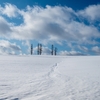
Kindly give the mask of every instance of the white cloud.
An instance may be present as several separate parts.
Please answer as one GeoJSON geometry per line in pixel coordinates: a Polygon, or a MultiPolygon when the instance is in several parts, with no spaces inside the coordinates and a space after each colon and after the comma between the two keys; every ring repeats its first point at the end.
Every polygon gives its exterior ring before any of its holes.
{"type": "Polygon", "coordinates": [[[100,12],[99,14],[100,10],[100,4],[96,5],[91,5],[83,10],[82,10],[78,12],[79,14],[80,15],[85,18],[92,21],[100,21],[100,12]]]}
{"type": "Polygon", "coordinates": [[[99,53],[100,55],[100,48],[98,46],[94,46],[93,48],[92,46],[92,51],[96,53],[99,53]]]}
{"type": "Polygon", "coordinates": [[[0,16],[0,33],[1,37],[4,37],[8,38],[6,37],[10,38],[8,36],[12,35],[10,34],[11,32],[10,25],[4,18],[0,16]]]}
{"type": "Polygon", "coordinates": [[[86,43],[92,43],[91,38],[93,38],[100,37],[100,33],[98,29],[94,26],[90,25],[91,26],[86,25],[83,23],[79,22],[76,20],[74,20],[77,14],[76,13],[76,12],[71,9],[72,8],[57,6],[52,7],[50,6],[45,7],[47,8],[42,8],[38,6],[33,7],[29,7],[29,5],[26,11],[22,10],[20,12],[21,16],[22,14],[23,20],[24,22],[19,26],[13,26],[12,29],[13,33],[12,34],[12,38],[19,39],[28,39],[45,40],[48,42],[49,41],[63,41],[63,40],[80,42],[81,43],[85,42],[86,43]]]}
{"type": "Polygon", "coordinates": [[[85,55],[79,51],[68,51],[64,50],[66,51],[60,51],[59,55],[60,54],[61,55],[74,56],[85,55]]]}
{"type": "Polygon", "coordinates": [[[17,54],[21,53],[21,49],[20,46],[19,46],[14,43],[10,43],[9,41],[5,40],[0,40],[0,54],[15,54],[19,53],[17,54]]]}
{"type": "Polygon", "coordinates": [[[7,15],[9,17],[13,17],[17,18],[16,15],[17,17],[16,13],[17,13],[22,16],[23,20],[21,24],[16,26],[13,24],[8,22],[6,18],[5,17],[4,19],[2,14],[0,18],[0,35],[4,38],[14,39],[23,40],[29,40],[46,41],[46,43],[51,42],[61,43],[63,41],[69,43],[67,42],[71,42],[79,44],[95,44],[96,42],[95,38],[100,38],[100,32],[97,27],[96,27],[93,25],[87,25],[83,23],[85,22],[80,22],[77,20],[75,20],[79,17],[80,19],[79,13],[83,18],[84,13],[88,12],[88,9],[91,9],[91,12],[87,15],[85,16],[88,20],[88,16],[93,20],[96,18],[99,18],[99,10],[98,10],[100,5],[90,6],[88,7],[84,10],[77,12],[75,12],[72,8],[59,6],[46,6],[45,8],[37,6],[32,6],[34,7],[27,6],[27,8],[23,10],[19,9],[14,5],[9,4],[5,4],[5,7],[0,7],[0,12],[7,15]],[[95,15],[94,13],[90,13],[95,11],[95,15]],[[3,12],[1,11],[2,9],[3,11],[3,12]],[[97,14],[98,12],[98,16],[97,14]],[[94,38],[94,42],[93,40],[94,38]]]}
{"type": "Polygon", "coordinates": [[[18,8],[14,5],[7,3],[6,3],[4,7],[0,6],[0,13],[8,16],[9,17],[17,17],[18,12],[18,8]]]}
{"type": "Polygon", "coordinates": [[[89,50],[86,46],[79,46],[78,44],[78,48],[83,51],[86,52],[90,51],[89,50]]]}
{"type": "Polygon", "coordinates": [[[43,47],[43,52],[42,53],[43,55],[48,54],[50,55],[51,53],[51,49],[50,49],[47,47],[43,47]]]}

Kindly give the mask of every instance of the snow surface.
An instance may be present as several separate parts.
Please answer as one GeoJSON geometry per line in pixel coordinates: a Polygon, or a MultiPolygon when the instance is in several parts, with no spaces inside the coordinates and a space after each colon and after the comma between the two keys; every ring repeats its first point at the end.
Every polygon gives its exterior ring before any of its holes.
{"type": "Polygon", "coordinates": [[[0,56],[0,100],[100,100],[100,56],[65,56],[67,57],[59,56],[12,56],[0,56]]]}

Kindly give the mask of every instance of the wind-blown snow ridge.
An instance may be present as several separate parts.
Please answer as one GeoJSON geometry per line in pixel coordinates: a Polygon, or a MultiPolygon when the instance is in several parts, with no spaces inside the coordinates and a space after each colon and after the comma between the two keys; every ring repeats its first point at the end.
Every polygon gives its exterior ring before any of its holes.
{"type": "Polygon", "coordinates": [[[99,62],[100,57],[98,56],[93,56],[95,57],[90,56],[78,57],[61,57],[43,56],[1,56],[0,59],[0,100],[99,100],[100,98],[100,60],[99,62]]]}

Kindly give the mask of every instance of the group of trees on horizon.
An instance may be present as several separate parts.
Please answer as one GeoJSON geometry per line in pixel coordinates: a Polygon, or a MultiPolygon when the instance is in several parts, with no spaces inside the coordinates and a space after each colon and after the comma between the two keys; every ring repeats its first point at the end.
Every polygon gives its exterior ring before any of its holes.
{"type": "Polygon", "coordinates": [[[51,47],[51,55],[57,55],[57,48],[55,46],[55,49],[53,44],[51,47]]]}
{"type": "MultiPolygon", "coordinates": [[[[38,42],[37,49],[37,55],[41,55],[42,53],[42,44],[39,44],[38,42]]],[[[51,55],[57,55],[57,48],[55,47],[53,46],[55,45],[51,45],[51,55]]],[[[33,44],[31,44],[31,52],[30,52],[32,56],[33,54],[33,44]]]]}
{"type": "Polygon", "coordinates": [[[42,53],[42,44],[39,44],[38,42],[37,53],[39,55],[43,54],[42,53]]]}

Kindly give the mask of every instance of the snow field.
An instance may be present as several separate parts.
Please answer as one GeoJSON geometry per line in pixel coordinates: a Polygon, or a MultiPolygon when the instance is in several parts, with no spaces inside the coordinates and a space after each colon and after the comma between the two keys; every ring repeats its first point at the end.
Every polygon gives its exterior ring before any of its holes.
{"type": "Polygon", "coordinates": [[[74,56],[70,57],[56,56],[58,57],[52,56],[1,56],[0,59],[0,100],[100,100],[100,60],[99,62],[100,57],[98,56],[74,56]]]}

